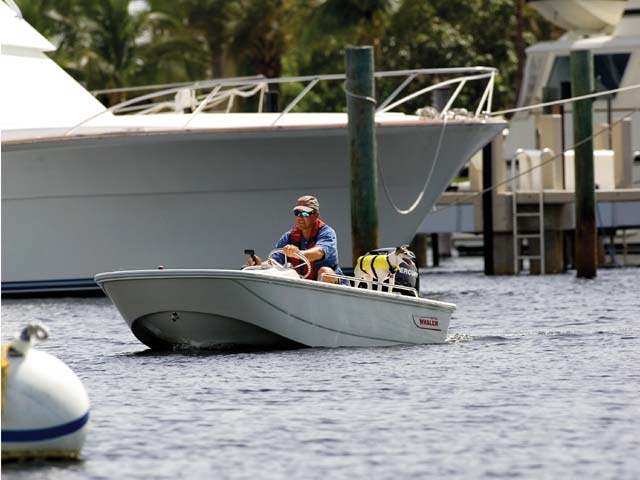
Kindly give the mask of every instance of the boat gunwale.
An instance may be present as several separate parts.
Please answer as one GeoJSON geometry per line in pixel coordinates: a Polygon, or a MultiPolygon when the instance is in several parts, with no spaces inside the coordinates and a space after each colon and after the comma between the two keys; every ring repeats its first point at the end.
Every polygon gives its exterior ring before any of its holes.
{"type": "Polygon", "coordinates": [[[300,288],[308,288],[325,293],[332,292],[362,298],[372,297],[372,299],[399,303],[404,305],[411,304],[422,307],[427,306],[450,313],[456,310],[456,304],[418,297],[414,297],[381,291],[357,288],[350,286],[341,285],[302,279],[294,279],[263,273],[250,273],[242,271],[226,269],[188,269],[148,270],[128,270],[99,273],[94,278],[95,282],[107,293],[103,283],[136,280],[162,280],[206,278],[211,279],[240,281],[244,280],[283,284],[300,288]]]}
{"type": "MultiPolygon", "coordinates": [[[[104,129],[104,132],[78,133],[71,135],[57,135],[8,139],[0,142],[3,148],[24,145],[36,145],[49,142],[53,143],[89,140],[111,139],[121,137],[170,136],[186,136],[204,134],[249,133],[294,131],[329,130],[342,130],[349,126],[345,123],[340,123],[285,125],[259,125],[215,128],[207,127],[194,127],[187,129],[182,129],[167,127],[153,127],[147,130],[148,127],[126,126],[109,126],[83,127],[89,129],[104,129]]],[[[392,119],[375,121],[376,128],[388,129],[433,126],[439,126],[446,123],[449,127],[461,125],[506,124],[504,120],[491,118],[462,118],[443,120],[420,118],[410,118],[406,120],[392,119]]]]}

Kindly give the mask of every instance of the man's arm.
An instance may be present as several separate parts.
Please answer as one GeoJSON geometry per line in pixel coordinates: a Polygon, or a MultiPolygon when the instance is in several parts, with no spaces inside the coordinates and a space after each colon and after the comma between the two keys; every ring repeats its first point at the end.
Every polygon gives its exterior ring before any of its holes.
{"type": "Polygon", "coordinates": [[[305,250],[300,250],[297,246],[293,245],[285,245],[283,248],[284,253],[289,257],[295,257],[296,252],[299,252],[303,255],[310,261],[316,261],[322,259],[325,255],[325,249],[321,246],[315,246],[309,249],[305,250]]]}
{"type": "MultiPolygon", "coordinates": [[[[331,259],[336,257],[337,243],[336,235],[333,229],[327,225],[324,225],[318,233],[318,237],[314,246],[307,250],[299,251],[312,262],[325,258],[331,261],[331,259]]],[[[291,255],[300,250],[294,245],[288,245],[284,247],[286,255],[291,255]]]]}
{"type": "Polygon", "coordinates": [[[324,261],[327,265],[332,267],[338,264],[337,239],[335,231],[329,225],[325,225],[319,233],[316,245],[323,248],[325,254],[324,257],[324,261]]]}

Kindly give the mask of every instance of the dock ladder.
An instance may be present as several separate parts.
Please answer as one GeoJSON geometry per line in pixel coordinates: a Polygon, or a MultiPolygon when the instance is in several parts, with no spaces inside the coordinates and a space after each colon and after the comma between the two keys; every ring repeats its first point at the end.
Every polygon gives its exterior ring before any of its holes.
{"type": "MultiPolygon", "coordinates": [[[[530,260],[540,260],[540,273],[545,275],[544,206],[544,185],[542,171],[541,167],[533,171],[539,175],[538,203],[538,207],[536,211],[519,211],[518,202],[518,182],[516,164],[520,166],[521,171],[525,170],[523,166],[532,167],[532,157],[522,149],[518,149],[512,161],[511,167],[512,173],[512,180],[511,184],[512,190],[512,210],[513,244],[514,274],[520,273],[521,260],[529,260],[529,270],[531,267],[530,260]],[[525,218],[538,218],[538,233],[519,233],[519,220],[525,218]],[[530,248],[530,241],[539,242],[539,255],[532,255],[530,251],[526,254],[521,254],[524,239],[530,248]]],[[[524,175],[520,175],[521,180],[524,175]]]]}

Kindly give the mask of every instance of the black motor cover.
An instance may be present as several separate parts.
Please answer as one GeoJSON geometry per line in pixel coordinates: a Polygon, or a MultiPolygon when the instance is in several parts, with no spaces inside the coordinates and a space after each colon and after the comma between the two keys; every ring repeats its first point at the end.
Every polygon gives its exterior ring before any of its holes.
{"type": "MultiPolygon", "coordinates": [[[[400,264],[399,269],[395,276],[395,285],[399,285],[414,288],[420,294],[420,283],[418,270],[415,264],[409,264],[404,262],[400,264]]],[[[369,255],[384,255],[392,252],[397,248],[393,247],[383,247],[366,253],[369,255]]],[[[399,289],[396,291],[404,295],[413,295],[409,292],[403,289],[399,289]]]]}

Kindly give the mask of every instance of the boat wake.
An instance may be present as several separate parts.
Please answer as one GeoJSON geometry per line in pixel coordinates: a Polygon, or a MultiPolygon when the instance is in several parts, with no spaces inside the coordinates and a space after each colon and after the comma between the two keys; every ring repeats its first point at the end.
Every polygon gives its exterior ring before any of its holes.
{"type": "Polygon", "coordinates": [[[637,332],[628,329],[618,330],[600,330],[583,331],[555,330],[535,331],[504,335],[474,335],[463,333],[456,333],[448,336],[445,343],[450,344],[466,343],[471,341],[489,343],[511,341],[534,337],[555,339],[588,337],[597,336],[608,336],[619,337],[623,339],[634,339],[638,338],[637,332]]]}

